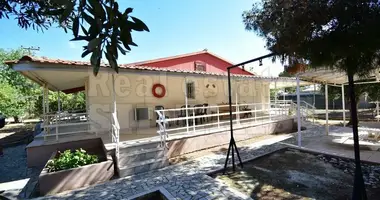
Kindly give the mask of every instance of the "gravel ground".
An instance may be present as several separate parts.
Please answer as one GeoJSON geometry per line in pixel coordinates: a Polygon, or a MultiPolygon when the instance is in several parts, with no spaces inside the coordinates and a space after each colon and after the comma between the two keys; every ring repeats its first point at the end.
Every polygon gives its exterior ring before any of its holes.
{"type": "MultiPolygon", "coordinates": [[[[38,168],[27,168],[27,157],[25,148],[26,146],[25,144],[21,145],[10,147],[4,149],[4,155],[0,157],[0,184],[3,183],[23,179],[30,178],[30,182],[29,180],[28,185],[21,193],[21,191],[15,192],[20,194],[19,198],[29,196],[33,189],[38,177],[38,173],[42,170],[38,168]]],[[[14,192],[11,193],[14,194],[14,192]]]]}
{"type": "Polygon", "coordinates": [[[0,179],[0,183],[6,182],[13,181],[26,178],[28,170],[27,165],[27,160],[26,151],[25,149],[26,145],[20,145],[16,146],[7,148],[4,149],[4,155],[0,157],[0,175],[1,173],[0,179]]]}

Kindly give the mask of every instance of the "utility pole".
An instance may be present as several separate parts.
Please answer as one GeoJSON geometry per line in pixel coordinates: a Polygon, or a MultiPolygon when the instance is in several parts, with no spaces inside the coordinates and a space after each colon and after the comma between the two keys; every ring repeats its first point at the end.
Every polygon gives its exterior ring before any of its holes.
{"type": "Polygon", "coordinates": [[[31,52],[33,51],[40,51],[40,47],[33,47],[35,46],[25,47],[21,46],[21,48],[28,51],[28,55],[32,55],[35,54],[31,52]]]}

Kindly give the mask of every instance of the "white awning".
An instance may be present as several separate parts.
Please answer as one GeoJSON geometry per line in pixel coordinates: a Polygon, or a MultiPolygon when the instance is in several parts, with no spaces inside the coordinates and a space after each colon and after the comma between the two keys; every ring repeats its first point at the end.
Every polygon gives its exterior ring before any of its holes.
{"type": "MultiPolygon", "coordinates": [[[[321,69],[316,69],[308,70],[299,74],[300,79],[306,81],[318,83],[325,84],[337,85],[348,84],[348,81],[346,73],[342,71],[330,69],[326,69],[320,68],[321,69]]],[[[380,82],[380,74],[379,70],[377,70],[369,74],[369,76],[360,78],[357,76],[353,77],[355,81],[361,81],[354,84],[358,84],[375,83],[380,82]]]]}
{"type": "MultiPolygon", "coordinates": [[[[297,86],[297,82],[295,77],[272,77],[271,80],[270,85],[270,89],[278,89],[282,88],[295,87],[297,86]]],[[[305,86],[314,84],[313,82],[303,81],[305,80],[300,80],[300,86],[305,86]]]]}

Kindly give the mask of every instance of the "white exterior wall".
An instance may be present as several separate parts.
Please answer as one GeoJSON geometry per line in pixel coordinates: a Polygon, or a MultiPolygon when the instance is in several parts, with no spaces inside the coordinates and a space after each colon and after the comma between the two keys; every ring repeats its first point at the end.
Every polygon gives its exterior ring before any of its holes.
{"type": "MultiPolygon", "coordinates": [[[[216,105],[222,103],[228,103],[228,88],[227,77],[209,76],[192,76],[189,74],[181,74],[151,73],[143,75],[138,73],[125,73],[115,75],[115,86],[118,118],[120,126],[122,130],[131,130],[139,128],[144,128],[155,127],[156,116],[153,109],[157,105],[163,105],[165,109],[172,108],[179,108],[185,104],[185,80],[191,81],[195,81],[195,100],[189,99],[187,104],[191,105],[207,103],[210,105],[216,105]],[[150,110],[150,120],[138,121],[134,121],[134,107],[148,107],[150,110]],[[166,95],[162,98],[157,98],[152,95],[152,86],[157,83],[164,85],[166,89],[166,95]],[[216,86],[214,89],[212,83],[216,86]],[[208,88],[205,87],[209,84],[208,88]]],[[[88,85],[88,96],[89,114],[91,119],[99,124],[98,127],[93,126],[94,129],[109,130],[110,126],[110,115],[112,108],[112,83],[111,74],[107,72],[99,72],[98,76],[90,75],[88,85]]],[[[269,103],[269,82],[265,82],[260,80],[240,80],[238,84],[238,93],[239,103],[261,103],[269,103]]],[[[233,84],[232,102],[235,102],[235,98],[236,84],[233,84]]]]}

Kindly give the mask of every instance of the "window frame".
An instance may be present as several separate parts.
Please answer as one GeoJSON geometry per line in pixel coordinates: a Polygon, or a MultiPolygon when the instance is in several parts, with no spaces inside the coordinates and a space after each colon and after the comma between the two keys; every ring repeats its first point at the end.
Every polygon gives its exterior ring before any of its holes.
{"type": "Polygon", "coordinates": [[[186,94],[188,99],[195,99],[195,82],[193,81],[189,81],[187,82],[186,83],[186,94]]]}
{"type": "Polygon", "coordinates": [[[199,71],[206,72],[207,71],[206,64],[207,63],[197,61],[195,62],[194,63],[194,71],[199,71]],[[199,70],[198,67],[203,67],[203,70],[199,70]]]}

